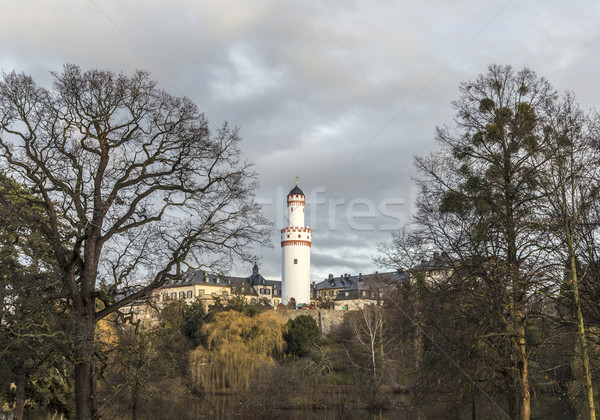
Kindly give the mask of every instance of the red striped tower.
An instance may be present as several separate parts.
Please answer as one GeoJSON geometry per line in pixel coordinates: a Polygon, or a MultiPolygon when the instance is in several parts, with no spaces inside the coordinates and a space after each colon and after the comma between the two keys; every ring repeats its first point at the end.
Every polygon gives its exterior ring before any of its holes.
{"type": "Polygon", "coordinates": [[[312,232],[310,228],[304,226],[305,216],[305,196],[301,189],[297,186],[297,179],[296,185],[290,192],[287,197],[288,216],[289,224],[281,230],[282,264],[282,303],[287,304],[291,298],[295,299],[297,305],[305,304],[310,305],[310,253],[312,232]]]}

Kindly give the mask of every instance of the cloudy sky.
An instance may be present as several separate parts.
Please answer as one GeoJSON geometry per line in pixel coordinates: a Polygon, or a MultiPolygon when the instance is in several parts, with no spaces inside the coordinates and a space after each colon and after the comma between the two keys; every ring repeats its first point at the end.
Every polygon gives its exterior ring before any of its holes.
{"type": "MultiPolygon", "coordinates": [[[[48,85],[51,70],[59,70],[66,61],[85,68],[101,68],[129,74],[135,69],[147,69],[169,93],[191,97],[216,127],[226,121],[240,128],[244,153],[256,166],[262,186],[257,195],[273,225],[273,249],[259,250],[261,271],[267,278],[280,278],[279,230],[283,223],[283,202],[297,175],[310,204],[306,219],[313,229],[312,279],[318,281],[330,274],[370,272],[378,269],[372,262],[376,244],[389,238],[390,232],[408,222],[415,191],[411,180],[413,156],[432,151],[434,126],[452,122],[451,100],[458,98],[458,84],[486,71],[487,64],[509,64],[518,69],[527,66],[546,78],[560,91],[571,88],[584,108],[593,109],[600,105],[600,3],[580,0],[565,1],[549,0],[330,1],[126,0],[4,0],[0,17],[0,68],[23,70],[48,85]]],[[[236,266],[234,274],[246,274],[252,267],[236,266]]]]}

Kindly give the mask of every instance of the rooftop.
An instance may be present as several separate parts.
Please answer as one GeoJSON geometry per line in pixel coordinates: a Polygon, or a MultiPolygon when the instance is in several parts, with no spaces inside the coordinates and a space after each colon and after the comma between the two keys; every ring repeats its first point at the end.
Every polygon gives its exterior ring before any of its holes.
{"type": "Polygon", "coordinates": [[[296,185],[289,193],[288,196],[295,195],[300,195],[304,196],[305,195],[301,189],[296,185]]]}

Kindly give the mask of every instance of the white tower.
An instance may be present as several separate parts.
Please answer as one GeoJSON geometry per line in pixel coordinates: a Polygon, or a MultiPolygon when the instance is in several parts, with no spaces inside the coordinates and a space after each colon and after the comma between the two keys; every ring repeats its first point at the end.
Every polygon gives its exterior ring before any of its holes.
{"type": "Polygon", "coordinates": [[[287,197],[288,217],[289,225],[281,230],[282,264],[282,303],[287,305],[291,298],[294,298],[297,305],[305,303],[310,306],[310,253],[312,232],[310,228],[304,226],[305,214],[305,196],[301,189],[297,186],[297,178],[296,185],[290,192],[287,197]]]}

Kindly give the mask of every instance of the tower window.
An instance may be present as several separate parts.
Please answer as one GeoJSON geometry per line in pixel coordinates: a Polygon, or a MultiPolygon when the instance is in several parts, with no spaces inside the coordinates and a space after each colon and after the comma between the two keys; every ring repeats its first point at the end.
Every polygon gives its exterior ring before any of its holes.
{"type": "Polygon", "coordinates": [[[288,233],[287,238],[290,238],[290,235],[288,233]]]}
{"type": "Polygon", "coordinates": [[[299,233],[298,238],[301,238],[301,235],[299,233]]]}
{"type": "Polygon", "coordinates": [[[298,264],[298,259],[294,259],[294,264],[298,264]]]}

